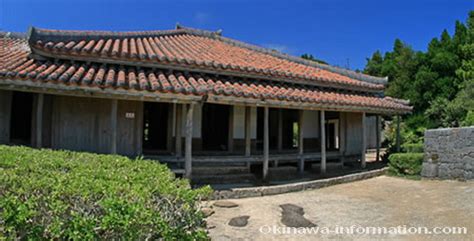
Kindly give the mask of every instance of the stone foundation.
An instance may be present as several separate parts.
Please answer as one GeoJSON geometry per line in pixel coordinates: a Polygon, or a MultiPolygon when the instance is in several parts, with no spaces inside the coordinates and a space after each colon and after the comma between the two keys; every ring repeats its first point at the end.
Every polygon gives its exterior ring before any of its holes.
{"type": "Polygon", "coordinates": [[[474,127],[466,127],[464,128],[456,128],[442,129],[426,130],[424,137],[424,150],[425,154],[422,171],[421,175],[425,177],[447,179],[460,179],[465,180],[474,179],[474,127]]]}

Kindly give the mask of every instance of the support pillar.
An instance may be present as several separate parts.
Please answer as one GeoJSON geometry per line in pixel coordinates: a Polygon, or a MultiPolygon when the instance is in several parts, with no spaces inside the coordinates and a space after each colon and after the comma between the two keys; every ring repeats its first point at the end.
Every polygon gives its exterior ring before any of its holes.
{"type": "Polygon", "coordinates": [[[305,160],[303,155],[304,149],[304,139],[303,135],[304,115],[304,110],[299,110],[299,117],[298,132],[298,136],[299,140],[298,141],[299,159],[298,166],[298,170],[300,174],[303,174],[304,170],[304,165],[305,160]]]}
{"type": "Polygon", "coordinates": [[[398,154],[400,151],[400,117],[401,116],[397,115],[396,120],[397,124],[396,131],[396,150],[398,154]]]}
{"type": "Polygon", "coordinates": [[[380,116],[378,115],[376,115],[376,160],[377,162],[380,161],[380,138],[381,133],[380,126],[380,116]]]}
{"type": "Polygon", "coordinates": [[[245,106],[245,156],[249,157],[251,154],[251,107],[247,106],[246,108],[245,106]]]}
{"type": "Polygon", "coordinates": [[[344,165],[345,160],[346,140],[346,130],[347,126],[346,122],[346,113],[344,112],[340,112],[339,127],[340,131],[339,132],[340,139],[339,140],[339,152],[341,164],[342,168],[344,165]]]}
{"type": "Polygon", "coordinates": [[[366,167],[366,130],[366,114],[364,111],[362,114],[362,128],[361,126],[362,136],[361,134],[362,139],[361,143],[362,143],[361,164],[361,167],[364,168],[366,167]]]}
{"type": "Polygon", "coordinates": [[[186,121],[185,142],[185,177],[189,179],[191,178],[192,174],[192,143],[193,121],[193,116],[194,104],[188,104],[186,110],[186,121]]]}
{"type": "Polygon", "coordinates": [[[36,146],[37,148],[41,148],[42,146],[42,140],[43,120],[43,114],[44,98],[44,94],[40,93],[37,97],[36,116],[36,146]]]}
{"type": "Polygon", "coordinates": [[[175,154],[177,158],[182,157],[182,113],[183,115],[181,105],[177,104],[176,105],[176,121],[175,144],[175,154]]]}
{"type": "Polygon", "coordinates": [[[111,154],[116,154],[117,152],[117,117],[118,105],[118,101],[117,99],[113,99],[111,103],[110,123],[111,131],[111,151],[110,149],[111,154]]]}
{"type": "Polygon", "coordinates": [[[268,107],[264,107],[264,137],[263,150],[264,154],[263,163],[263,180],[267,180],[268,173],[269,159],[269,109],[268,107]]]}
{"type": "Polygon", "coordinates": [[[322,110],[320,112],[320,128],[321,138],[320,136],[321,142],[321,159],[320,172],[321,174],[325,174],[326,172],[326,142],[325,123],[325,112],[326,111],[322,110]]]}

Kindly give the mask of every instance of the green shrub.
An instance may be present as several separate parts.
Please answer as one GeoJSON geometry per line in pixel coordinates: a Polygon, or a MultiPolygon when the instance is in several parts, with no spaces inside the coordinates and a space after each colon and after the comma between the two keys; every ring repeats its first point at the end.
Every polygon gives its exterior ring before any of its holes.
{"type": "Polygon", "coordinates": [[[424,148],[422,143],[405,143],[407,144],[403,144],[403,151],[407,153],[422,153],[424,152],[424,148]]]}
{"type": "Polygon", "coordinates": [[[396,175],[402,175],[402,176],[406,175],[410,176],[411,175],[418,175],[421,173],[423,158],[424,153],[397,153],[389,155],[389,173],[396,175]]]}
{"type": "Polygon", "coordinates": [[[210,188],[190,189],[189,183],[183,179],[176,179],[166,166],[157,162],[138,159],[133,160],[117,155],[103,155],[66,151],[40,150],[24,147],[0,146],[0,240],[2,235],[14,239],[70,239],[74,240],[109,239],[142,240],[146,239],[185,240],[193,240],[208,239],[204,228],[203,215],[199,210],[199,201],[210,194],[210,188]]]}

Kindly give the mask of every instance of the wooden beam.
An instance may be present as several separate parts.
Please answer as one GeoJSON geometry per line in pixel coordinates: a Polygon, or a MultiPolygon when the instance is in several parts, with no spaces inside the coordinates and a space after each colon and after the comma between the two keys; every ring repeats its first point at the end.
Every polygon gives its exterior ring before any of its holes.
{"type": "Polygon", "coordinates": [[[320,112],[320,132],[321,156],[320,174],[325,174],[326,172],[326,143],[325,124],[325,112],[326,111],[322,110],[320,112]]]}
{"type": "Polygon", "coordinates": [[[366,167],[366,130],[366,115],[364,111],[362,114],[362,128],[361,126],[362,133],[361,138],[362,136],[362,142],[361,140],[362,145],[361,162],[361,167],[364,168],[366,167]]]}
{"type": "Polygon", "coordinates": [[[37,100],[36,105],[37,103],[36,110],[36,146],[37,148],[41,148],[42,146],[42,140],[43,132],[42,134],[43,126],[43,114],[44,98],[44,94],[41,93],[37,95],[37,100]]]}
{"type": "Polygon", "coordinates": [[[175,154],[177,157],[181,157],[182,155],[182,113],[182,109],[180,104],[176,104],[176,123],[175,142],[175,154]]]}
{"type": "Polygon", "coordinates": [[[263,180],[267,180],[268,175],[269,157],[269,109],[268,107],[264,107],[264,138],[263,149],[264,154],[263,167],[263,180]]]}
{"type": "Polygon", "coordinates": [[[251,107],[247,106],[245,108],[245,156],[250,156],[251,154],[251,107]]]}
{"type": "Polygon", "coordinates": [[[299,154],[300,156],[298,164],[298,170],[301,175],[304,171],[304,164],[305,160],[303,155],[304,149],[304,138],[303,134],[304,118],[304,110],[300,110],[299,113],[299,117],[298,122],[299,120],[298,131],[298,139],[299,137],[298,144],[299,154]]]}
{"type": "Polygon", "coordinates": [[[118,104],[118,100],[116,99],[112,99],[111,104],[110,120],[111,132],[111,151],[110,149],[111,154],[116,154],[117,152],[117,118],[118,104]]]}
{"type": "Polygon", "coordinates": [[[400,117],[401,116],[397,115],[396,120],[397,124],[395,125],[397,125],[396,130],[396,150],[398,154],[400,151],[400,140],[401,142],[400,137],[400,117]]]}
{"type": "Polygon", "coordinates": [[[381,137],[380,120],[380,116],[378,115],[376,115],[376,161],[380,161],[380,141],[381,137]]]}
{"type": "Polygon", "coordinates": [[[186,109],[186,130],[185,135],[186,133],[185,140],[185,177],[189,179],[191,178],[192,174],[192,144],[193,122],[193,116],[194,104],[188,104],[186,109]]]}
{"type": "Polygon", "coordinates": [[[228,126],[229,124],[228,131],[228,152],[232,153],[233,152],[234,142],[234,107],[232,104],[229,108],[229,121],[228,126]]]}
{"type": "Polygon", "coordinates": [[[283,109],[279,108],[281,109],[278,109],[278,151],[281,152],[283,148],[283,136],[283,109]]]}

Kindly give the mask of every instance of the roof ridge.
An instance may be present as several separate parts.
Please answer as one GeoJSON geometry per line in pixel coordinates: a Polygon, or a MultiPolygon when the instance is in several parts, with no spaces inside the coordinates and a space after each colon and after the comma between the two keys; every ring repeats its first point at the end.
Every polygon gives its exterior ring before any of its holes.
{"type": "Polygon", "coordinates": [[[11,38],[22,39],[26,39],[27,37],[27,35],[25,33],[21,32],[16,32],[4,31],[0,31],[0,37],[3,38],[11,38]]]}
{"type": "Polygon", "coordinates": [[[133,31],[112,31],[90,30],[59,30],[45,29],[34,27],[30,27],[28,34],[28,38],[31,40],[36,40],[39,36],[44,37],[46,36],[56,41],[57,40],[61,41],[76,40],[80,37],[87,37],[88,39],[103,38],[114,38],[116,39],[132,37],[147,37],[155,35],[157,36],[182,34],[187,32],[186,30],[176,29],[167,30],[133,31]]]}
{"type": "Polygon", "coordinates": [[[31,27],[28,33],[28,39],[30,44],[32,44],[40,37],[47,37],[53,41],[64,41],[77,40],[78,37],[87,37],[88,39],[111,38],[117,39],[131,37],[140,37],[160,36],[186,34],[205,37],[221,41],[228,44],[239,47],[246,48],[250,50],[266,54],[278,58],[328,71],[361,81],[369,83],[386,85],[388,81],[388,77],[378,77],[372,76],[346,69],[316,62],[276,51],[271,49],[252,44],[247,43],[234,39],[222,36],[222,30],[212,31],[187,27],[181,25],[177,22],[176,29],[168,30],[136,31],[111,31],[63,30],[54,30],[31,27]]]}

